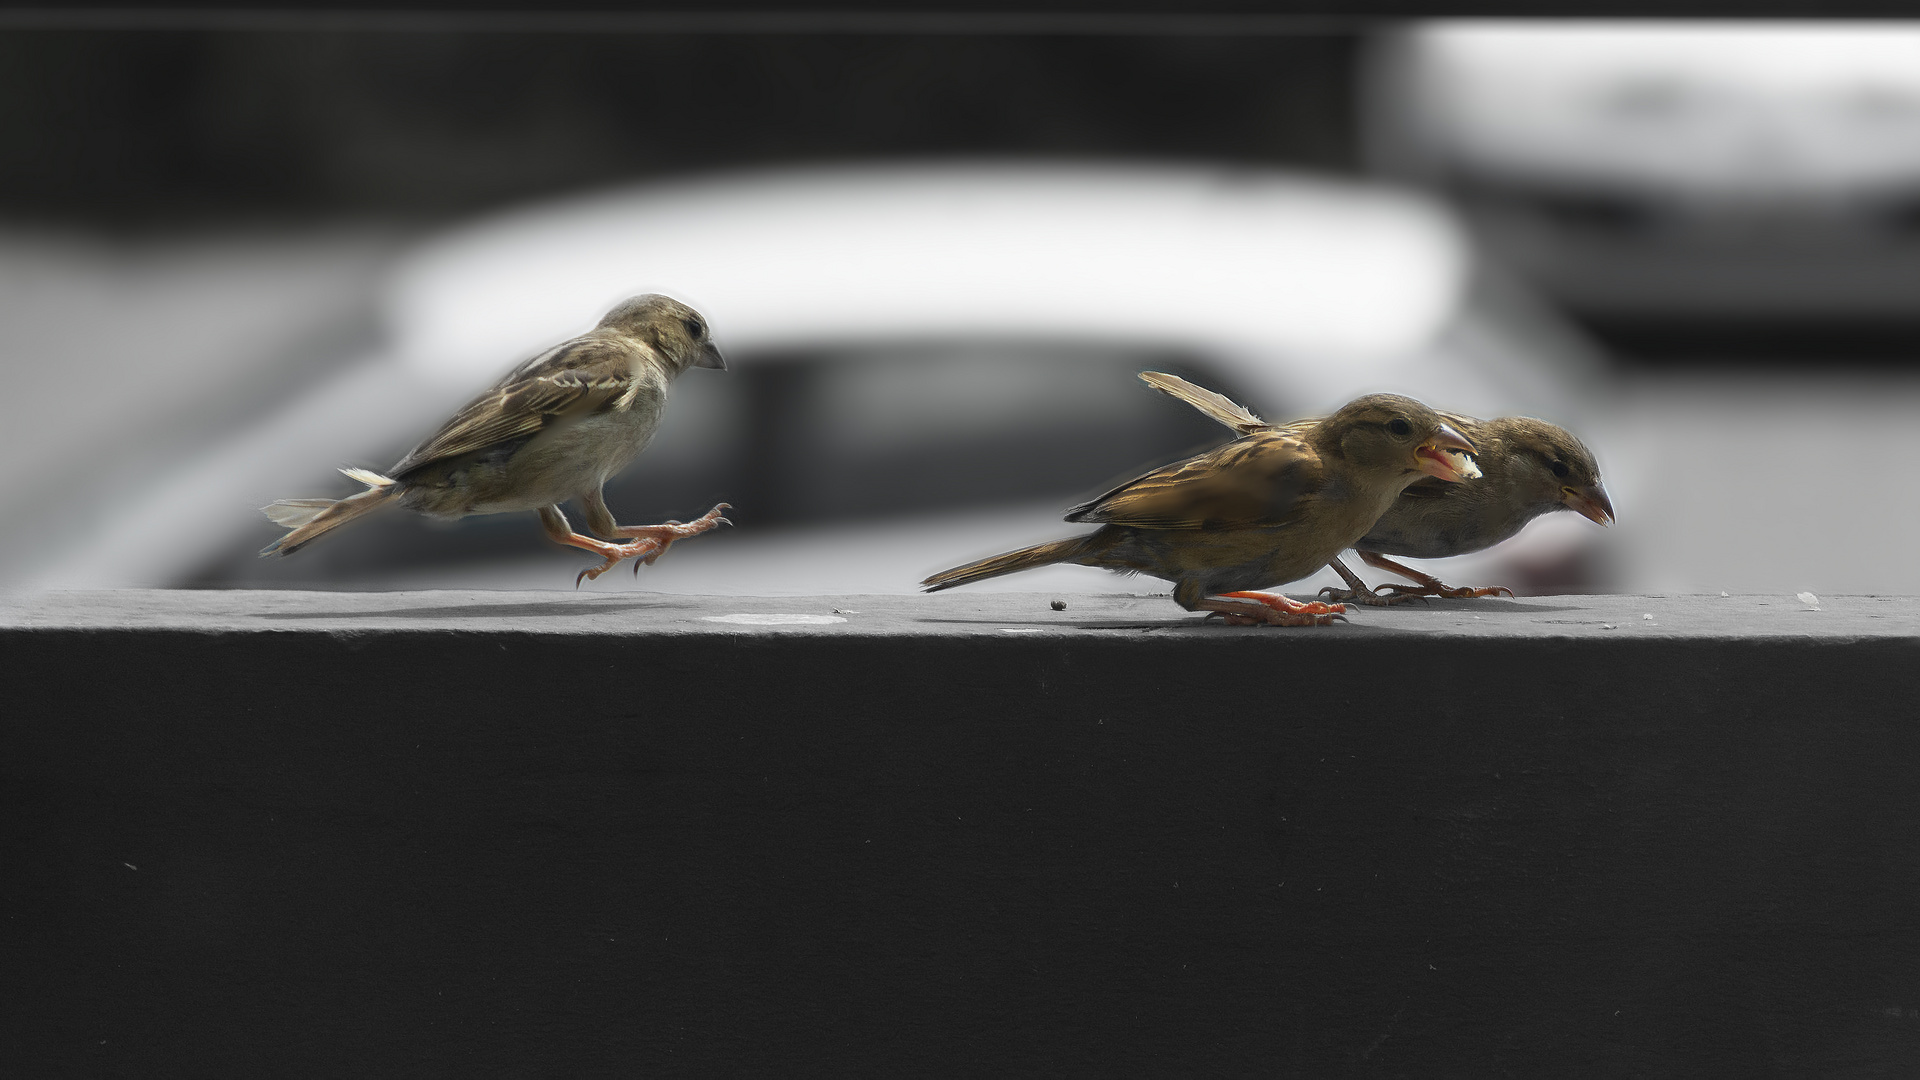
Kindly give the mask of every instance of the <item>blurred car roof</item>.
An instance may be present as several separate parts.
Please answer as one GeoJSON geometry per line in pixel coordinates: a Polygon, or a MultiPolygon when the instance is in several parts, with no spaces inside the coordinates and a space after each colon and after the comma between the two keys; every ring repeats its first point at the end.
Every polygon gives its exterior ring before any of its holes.
{"type": "Polygon", "coordinates": [[[683,297],[707,313],[726,347],[748,355],[815,346],[951,337],[1019,337],[1162,344],[1217,353],[1253,350],[1358,362],[1415,349],[1434,335],[1460,301],[1468,260],[1467,245],[1452,218],[1435,204],[1408,194],[1263,170],[1194,167],[967,163],[822,167],[703,178],[610,192],[534,207],[473,225],[424,245],[398,269],[389,313],[402,361],[468,384],[512,360],[591,324],[614,302],[635,292],[660,291],[683,297]]]}

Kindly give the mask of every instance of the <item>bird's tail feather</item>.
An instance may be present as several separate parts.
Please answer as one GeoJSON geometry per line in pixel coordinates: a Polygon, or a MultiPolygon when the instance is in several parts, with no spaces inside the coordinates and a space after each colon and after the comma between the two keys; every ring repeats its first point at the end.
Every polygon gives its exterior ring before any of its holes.
{"type": "Polygon", "coordinates": [[[275,523],[292,530],[261,551],[261,556],[289,555],[314,539],[383,506],[399,493],[394,480],[379,474],[359,469],[341,469],[344,474],[369,486],[368,490],[342,500],[314,499],[279,500],[261,509],[275,523]]]}
{"type": "Polygon", "coordinates": [[[990,578],[1056,563],[1071,562],[1089,551],[1089,535],[1053,541],[997,555],[937,573],[921,582],[927,592],[937,591],[990,578]]]}
{"type": "Polygon", "coordinates": [[[1155,371],[1140,372],[1138,377],[1152,387],[1188,404],[1242,436],[1271,427],[1267,423],[1247,409],[1223,395],[1196,385],[1180,377],[1155,371]]]}
{"type": "Polygon", "coordinates": [[[293,529],[305,525],[321,512],[336,504],[339,500],[327,499],[295,499],[291,500],[280,500],[262,508],[262,512],[276,524],[289,529],[293,529]]]}

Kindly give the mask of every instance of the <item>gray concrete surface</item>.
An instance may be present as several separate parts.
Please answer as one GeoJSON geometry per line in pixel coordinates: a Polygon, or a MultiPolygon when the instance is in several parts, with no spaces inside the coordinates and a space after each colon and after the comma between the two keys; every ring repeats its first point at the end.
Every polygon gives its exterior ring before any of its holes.
{"type": "Polygon", "coordinates": [[[1240,637],[1252,640],[1376,640],[1383,636],[1701,641],[1794,638],[1833,642],[1870,638],[1920,638],[1920,597],[1818,596],[1814,605],[1786,595],[1698,596],[1568,596],[1412,601],[1388,609],[1350,606],[1347,619],[1330,627],[1233,627],[1184,612],[1163,594],[1081,594],[953,592],[920,596],[883,595],[756,597],[594,592],[590,582],[578,591],[295,592],[138,590],[53,592],[0,598],[0,629],[58,630],[277,631],[413,630],[653,637],[690,635],[955,637],[1025,635],[1077,638],[1141,633],[1240,637]]]}

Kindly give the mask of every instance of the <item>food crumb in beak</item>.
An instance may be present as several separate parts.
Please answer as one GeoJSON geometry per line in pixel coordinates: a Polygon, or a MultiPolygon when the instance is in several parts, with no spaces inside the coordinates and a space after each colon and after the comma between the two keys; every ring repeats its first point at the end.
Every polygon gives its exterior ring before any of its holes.
{"type": "Polygon", "coordinates": [[[1482,475],[1473,456],[1465,452],[1456,450],[1446,450],[1445,454],[1448,461],[1464,479],[1479,479],[1482,475]]]}

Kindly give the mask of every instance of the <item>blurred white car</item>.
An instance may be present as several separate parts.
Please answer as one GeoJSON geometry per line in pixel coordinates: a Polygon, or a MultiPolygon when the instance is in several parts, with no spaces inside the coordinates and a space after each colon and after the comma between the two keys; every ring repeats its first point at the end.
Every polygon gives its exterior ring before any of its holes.
{"type": "Polygon", "coordinates": [[[1613,320],[1686,320],[1706,328],[1794,319],[1830,327],[1848,320],[1913,320],[1912,282],[1920,261],[1920,26],[1892,23],[1445,20],[1405,26],[1381,38],[1372,66],[1370,141],[1382,169],[1452,191],[1464,200],[1485,238],[1508,264],[1581,313],[1613,320]]]}
{"type": "MultiPolygon", "coordinates": [[[[686,542],[637,577],[609,576],[591,587],[726,593],[906,592],[929,571],[1068,530],[1060,509],[1131,473],[1218,442],[1226,432],[1134,379],[1146,367],[1177,371],[1277,418],[1331,409],[1358,393],[1393,389],[1461,412],[1545,415],[1578,428],[1597,370],[1584,344],[1479,258],[1454,218],[1438,204],[1405,192],[1267,170],[1173,166],[926,163],[761,171],[637,187],[529,207],[448,232],[400,258],[384,291],[382,345],[338,364],[332,380],[241,431],[226,433],[116,513],[143,523],[139,546],[108,538],[70,548],[37,576],[55,585],[188,584],[201,586],[571,588],[577,556],[545,542],[532,514],[471,518],[447,527],[401,512],[373,518],[285,560],[253,557],[276,531],[253,509],[274,498],[346,493],[333,465],[385,466],[518,359],[589,326],[622,296],[659,290],[706,313],[732,370],[683,376],[657,441],[607,492],[623,521],[690,517],[723,498],[739,527],[686,542]]],[[[1003,588],[1112,591],[1113,577],[1067,566],[1004,579],[1003,588]]],[[[1508,552],[1558,555],[1585,534],[1540,522],[1508,552]]]]}

